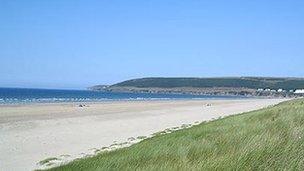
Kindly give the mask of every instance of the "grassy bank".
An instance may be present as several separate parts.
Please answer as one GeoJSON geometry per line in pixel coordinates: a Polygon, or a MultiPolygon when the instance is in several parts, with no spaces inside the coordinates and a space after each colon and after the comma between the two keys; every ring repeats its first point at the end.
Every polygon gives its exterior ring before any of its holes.
{"type": "Polygon", "coordinates": [[[110,152],[104,152],[94,157],[77,160],[66,165],[51,169],[49,170],[304,170],[304,100],[300,99],[282,103],[276,106],[261,110],[238,115],[198,125],[188,129],[181,130],[165,135],[159,135],[155,137],[147,139],[130,147],[110,152]]]}

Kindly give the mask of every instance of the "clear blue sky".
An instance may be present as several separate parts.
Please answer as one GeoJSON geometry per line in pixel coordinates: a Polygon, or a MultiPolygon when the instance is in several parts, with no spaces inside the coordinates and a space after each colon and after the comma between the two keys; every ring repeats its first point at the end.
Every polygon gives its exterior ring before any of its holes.
{"type": "Polygon", "coordinates": [[[97,84],[109,84],[127,79],[140,77],[163,76],[211,77],[216,76],[281,76],[304,77],[304,0],[298,0],[228,0],[169,0],[149,0],[145,1],[135,0],[98,0],[94,1],[86,0],[81,1],[67,0],[0,0],[0,87],[29,87],[52,88],[82,88],[97,84]]]}

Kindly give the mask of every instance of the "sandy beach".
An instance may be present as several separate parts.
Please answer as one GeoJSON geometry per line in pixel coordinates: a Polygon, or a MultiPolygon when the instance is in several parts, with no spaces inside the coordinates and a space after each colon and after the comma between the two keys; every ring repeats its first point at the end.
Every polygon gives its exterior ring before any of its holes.
{"type": "Polygon", "coordinates": [[[288,99],[244,99],[240,100],[187,100],[165,101],[126,101],[91,103],[85,103],[85,107],[79,107],[79,103],[41,104],[0,106],[0,170],[4,170],[8,171],[15,170],[31,170],[39,168],[38,162],[44,159],[51,157],[68,156],[67,158],[72,159],[92,153],[93,149],[98,149],[115,143],[126,142],[130,137],[148,136],[156,132],[185,124],[191,124],[234,114],[245,112],[262,108],[279,103],[288,99]]]}

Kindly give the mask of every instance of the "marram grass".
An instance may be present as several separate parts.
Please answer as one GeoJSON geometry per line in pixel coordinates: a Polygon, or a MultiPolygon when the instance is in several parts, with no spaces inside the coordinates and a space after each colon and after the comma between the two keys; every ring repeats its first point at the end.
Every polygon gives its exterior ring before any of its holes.
{"type": "Polygon", "coordinates": [[[201,124],[188,129],[179,130],[169,134],[156,136],[142,141],[129,147],[99,154],[97,156],[76,160],[65,165],[50,169],[48,169],[53,171],[60,170],[72,171],[77,170],[83,170],[87,171],[94,170],[304,170],[304,100],[300,99],[282,103],[273,107],[229,117],[201,124]]]}

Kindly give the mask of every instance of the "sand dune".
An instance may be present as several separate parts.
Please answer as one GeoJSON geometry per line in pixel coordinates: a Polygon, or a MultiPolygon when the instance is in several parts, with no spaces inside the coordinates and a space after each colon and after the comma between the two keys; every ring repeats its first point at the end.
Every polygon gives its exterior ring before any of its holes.
{"type": "Polygon", "coordinates": [[[79,103],[44,104],[5,106],[0,106],[0,170],[32,170],[39,167],[38,162],[46,158],[65,155],[69,160],[89,153],[93,150],[108,146],[116,142],[125,142],[131,137],[146,136],[164,129],[207,120],[220,117],[258,109],[284,101],[285,99],[247,99],[245,100],[187,100],[167,101],[134,101],[116,102],[88,103],[83,107],[79,107],[79,103]]]}

